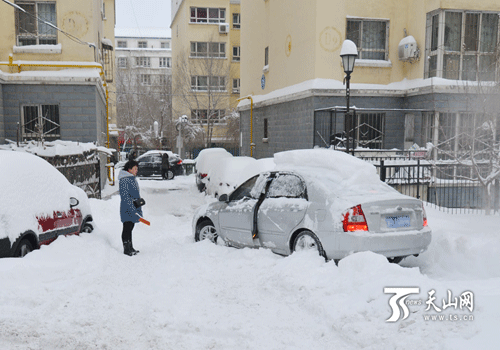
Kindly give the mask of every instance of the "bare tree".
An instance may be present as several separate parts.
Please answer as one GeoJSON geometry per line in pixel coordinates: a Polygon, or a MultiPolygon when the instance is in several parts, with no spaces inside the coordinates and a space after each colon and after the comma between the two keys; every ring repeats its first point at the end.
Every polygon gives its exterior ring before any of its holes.
{"type": "Polygon", "coordinates": [[[174,76],[175,95],[179,102],[178,111],[174,111],[175,114],[181,114],[188,109],[191,114],[191,123],[201,126],[203,131],[201,135],[203,146],[208,147],[212,142],[215,126],[223,122],[225,116],[229,109],[230,94],[228,90],[231,78],[231,66],[225,59],[225,44],[212,40],[208,42],[192,43],[195,47],[195,58],[191,58],[193,54],[188,56],[187,52],[182,53],[176,61],[174,76]]]}
{"type": "Polygon", "coordinates": [[[125,145],[129,139],[133,142],[135,149],[139,139],[148,148],[169,148],[173,146],[174,134],[174,130],[171,114],[171,76],[167,75],[149,75],[147,81],[133,70],[127,70],[121,70],[117,77],[117,115],[118,127],[124,131],[125,145]],[[158,122],[158,135],[156,135],[154,128],[154,122],[158,122]]]}
{"type": "Polygon", "coordinates": [[[464,82],[459,88],[463,89],[465,107],[462,112],[439,115],[438,128],[440,142],[434,145],[440,159],[449,159],[463,166],[469,171],[455,174],[457,178],[479,183],[483,190],[483,197],[485,201],[485,212],[490,215],[493,195],[493,184],[500,179],[500,84],[493,82],[479,81],[477,82],[464,82]]]}

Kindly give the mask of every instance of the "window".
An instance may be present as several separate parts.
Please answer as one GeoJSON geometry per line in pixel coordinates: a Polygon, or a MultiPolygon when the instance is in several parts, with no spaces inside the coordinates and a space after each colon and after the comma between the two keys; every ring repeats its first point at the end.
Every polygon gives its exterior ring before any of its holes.
{"type": "Polygon", "coordinates": [[[190,57],[205,57],[224,58],[226,57],[225,52],[225,43],[221,42],[191,42],[191,50],[190,57]]]}
{"type": "Polygon", "coordinates": [[[264,123],[263,138],[266,139],[268,138],[268,118],[264,118],[264,123]]]}
{"type": "Polygon", "coordinates": [[[113,80],[113,75],[114,67],[113,63],[112,47],[111,47],[107,45],[102,45],[102,54],[103,66],[105,74],[105,78],[107,82],[112,82],[113,80]]]}
{"type": "Polygon", "coordinates": [[[305,185],[301,179],[295,175],[289,174],[277,174],[273,180],[270,186],[266,197],[271,198],[306,198],[306,189],[305,185]]]}
{"type": "Polygon", "coordinates": [[[147,74],[142,74],[138,77],[140,78],[140,83],[143,85],[151,85],[152,80],[151,79],[151,75],[147,74]]]}
{"type": "Polygon", "coordinates": [[[238,201],[247,198],[251,198],[258,199],[258,196],[252,197],[252,193],[256,194],[256,191],[252,191],[253,187],[254,188],[258,178],[259,178],[259,175],[256,175],[245,182],[236,189],[235,190],[230,196],[230,201],[238,201]]]}
{"type": "Polygon", "coordinates": [[[60,139],[61,135],[60,126],[59,105],[26,105],[22,107],[22,136],[23,140],[38,139],[42,138],[49,141],[51,140],[60,139]]]}
{"type": "Polygon", "coordinates": [[[190,21],[192,23],[225,23],[225,8],[210,8],[194,7],[189,8],[191,12],[190,21]]]}
{"type": "Polygon", "coordinates": [[[483,129],[486,116],[481,114],[465,113],[449,113],[441,112],[436,115],[435,113],[424,113],[422,117],[422,143],[433,142],[437,142],[436,146],[445,153],[444,157],[448,158],[453,154],[457,155],[469,153],[472,148],[477,152],[487,149],[487,140],[491,137],[488,130],[483,129]]]}
{"type": "Polygon", "coordinates": [[[170,47],[170,42],[161,42],[161,44],[160,44],[162,49],[169,49],[170,47]]]}
{"type": "Polygon", "coordinates": [[[381,20],[357,19],[347,19],[346,39],[352,40],[357,46],[359,59],[378,60],[388,60],[388,44],[389,22],[381,20]]]}
{"type": "Polygon", "coordinates": [[[240,14],[238,13],[233,13],[233,29],[240,29],[241,22],[240,21],[240,14]]]}
{"type": "Polygon", "coordinates": [[[239,63],[240,59],[240,46],[233,46],[233,59],[231,60],[236,61],[238,61],[239,63]]]}
{"type": "Polygon", "coordinates": [[[232,92],[235,93],[240,93],[240,79],[238,78],[234,79],[233,80],[233,87],[232,92]]]}
{"type": "Polygon", "coordinates": [[[194,91],[208,91],[209,89],[212,91],[226,91],[225,77],[221,76],[209,76],[211,77],[203,76],[191,76],[191,89],[194,91]]]}
{"type": "Polygon", "coordinates": [[[192,110],[191,116],[191,120],[193,123],[204,124],[222,124],[224,121],[225,111],[220,109],[212,110],[199,109],[197,110],[192,110]]]}
{"type": "Polygon", "coordinates": [[[121,68],[127,68],[127,58],[125,57],[118,57],[118,67],[121,68]]]}
{"type": "Polygon", "coordinates": [[[150,57],[136,57],[136,66],[139,67],[151,67],[151,61],[150,57]]]}
{"type": "Polygon", "coordinates": [[[268,66],[269,64],[269,47],[266,47],[265,50],[265,64],[263,65],[268,66]]]}
{"type": "Polygon", "coordinates": [[[138,48],[147,48],[147,41],[139,41],[138,44],[138,48]]]}
{"type": "Polygon", "coordinates": [[[34,18],[38,17],[53,25],[57,25],[56,16],[56,6],[55,2],[16,1],[16,5],[24,9],[26,13],[19,10],[15,10],[16,18],[16,25],[17,45],[21,46],[30,45],[53,45],[57,44],[57,30],[48,24],[37,20],[34,18]]]}
{"type": "Polygon", "coordinates": [[[120,40],[118,41],[117,42],[117,48],[127,48],[127,41],[120,40]]]}
{"type": "Polygon", "coordinates": [[[169,57],[160,57],[159,60],[159,67],[166,68],[170,68],[171,66],[171,58],[169,57]]]}
{"type": "Polygon", "coordinates": [[[167,84],[168,80],[166,75],[160,75],[159,78],[159,84],[162,85],[162,86],[167,84]]]}
{"type": "Polygon", "coordinates": [[[495,53],[497,49],[499,22],[499,13],[473,12],[465,11],[440,10],[427,14],[426,45],[426,68],[425,77],[439,77],[456,80],[485,81],[494,81],[496,70],[496,64],[495,53]]]}

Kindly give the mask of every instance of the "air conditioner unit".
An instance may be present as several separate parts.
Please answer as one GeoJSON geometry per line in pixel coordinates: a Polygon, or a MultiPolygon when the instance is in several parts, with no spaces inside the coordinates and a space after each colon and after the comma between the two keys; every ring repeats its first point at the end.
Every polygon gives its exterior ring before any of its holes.
{"type": "Polygon", "coordinates": [[[229,31],[229,24],[227,23],[220,23],[219,26],[219,33],[223,34],[227,34],[229,31]]]}
{"type": "Polygon", "coordinates": [[[233,88],[232,93],[239,94],[240,93],[240,89],[238,88],[233,88]]]}
{"type": "Polygon", "coordinates": [[[414,60],[419,58],[419,51],[416,40],[415,40],[413,36],[407,36],[401,40],[398,46],[398,48],[399,60],[404,61],[409,61],[414,60]]]}

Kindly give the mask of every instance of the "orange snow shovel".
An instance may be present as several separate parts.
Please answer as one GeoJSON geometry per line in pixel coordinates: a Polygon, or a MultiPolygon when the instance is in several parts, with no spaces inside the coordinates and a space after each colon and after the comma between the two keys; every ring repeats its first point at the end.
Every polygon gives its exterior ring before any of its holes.
{"type": "Polygon", "coordinates": [[[142,223],[147,225],[150,226],[150,222],[141,217],[138,213],[136,213],[139,217],[139,221],[142,222],[142,223]]]}

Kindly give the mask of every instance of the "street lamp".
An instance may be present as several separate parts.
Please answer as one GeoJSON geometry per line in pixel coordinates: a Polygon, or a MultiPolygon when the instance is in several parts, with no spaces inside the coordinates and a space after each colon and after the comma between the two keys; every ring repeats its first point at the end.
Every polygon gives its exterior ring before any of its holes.
{"type": "MultiPolygon", "coordinates": [[[[342,61],[344,71],[346,74],[345,80],[346,86],[346,111],[344,124],[345,128],[346,140],[346,152],[349,153],[349,144],[351,124],[350,105],[349,99],[350,97],[350,76],[353,71],[356,58],[358,55],[357,48],[354,42],[350,40],[345,40],[343,43],[340,54],[342,61]]],[[[353,154],[354,152],[354,139],[353,141],[353,154]]]]}

